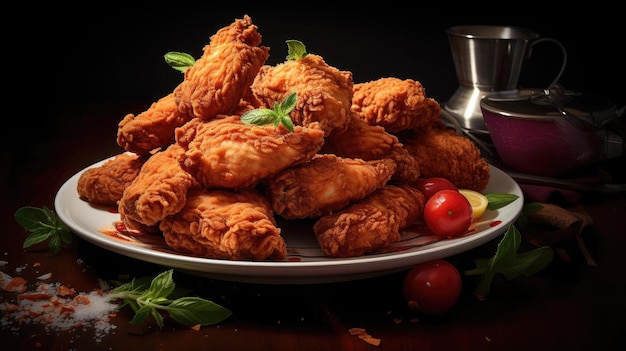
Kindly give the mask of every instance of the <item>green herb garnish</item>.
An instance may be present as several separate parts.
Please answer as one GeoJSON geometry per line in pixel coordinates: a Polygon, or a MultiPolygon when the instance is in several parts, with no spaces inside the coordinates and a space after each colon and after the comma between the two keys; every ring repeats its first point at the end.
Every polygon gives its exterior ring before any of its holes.
{"type": "Polygon", "coordinates": [[[482,299],[488,294],[493,279],[496,274],[502,274],[506,279],[511,280],[521,275],[528,276],[532,275],[547,267],[552,260],[554,254],[552,248],[547,246],[540,247],[524,253],[519,254],[518,251],[521,240],[521,234],[514,225],[511,225],[498,245],[495,255],[490,259],[475,259],[476,268],[464,272],[466,276],[480,275],[481,276],[477,286],[474,291],[474,295],[482,299]]]}
{"type": "Polygon", "coordinates": [[[518,219],[516,220],[516,224],[522,229],[528,226],[528,215],[540,211],[543,207],[544,206],[540,203],[536,202],[531,202],[527,204],[522,208],[522,212],[518,219]]]}
{"type": "Polygon", "coordinates": [[[160,312],[164,311],[173,319],[179,323],[187,326],[216,324],[226,319],[232,314],[230,310],[211,301],[196,297],[181,297],[174,300],[167,298],[176,293],[176,288],[173,279],[173,270],[168,270],[155,277],[146,289],[147,284],[145,280],[133,280],[114,289],[107,295],[111,299],[123,299],[124,303],[119,306],[120,309],[128,304],[136,314],[129,324],[139,324],[150,315],[156,320],[158,327],[164,327],[163,318],[160,312]]]}
{"type": "Polygon", "coordinates": [[[51,210],[46,207],[39,208],[27,206],[18,209],[14,214],[15,219],[26,231],[31,233],[26,238],[23,244],[24,249],[49,239],[48,246],[51,253],[56,254],[60,253],[61,245],[71,243],[72,239],[72,235],[70,230],[51,210]]]}
{"type": "Polygon", "coordinates": [[[243,123],[261,126],[269,124],[273,124],[276,128],[281,124],[291,132],[294,132],[294,126],[289,114],[296,105],[297,97],[297,93],[291,93],[282,103],[274,102],[274,109],[260,108],[252,110],[246,111],[240,118],[243,123]]]}
{"type": "Polygon", "coordinates": [[[187,53],[177,52],[169,52],[164,55],[165,62],[173,68],[183,73],[189,68],[195,64],[195,58],[187,53]]]}
{"type": "Polygon", "coordinates": [[[518,199],[519,197],[518,195],[506,193],[492,193],[484,195],[488,198],[488,210],[495,210],[505,206],[518,199]]]}
{"type": "Polygon", "coordinates": [[[286,40],[286,41],[288,48],[288,55],[286,56],[286,60],[296,60],[302,58],[303,58],[308,55],[305,45],[300,41],[296,40],[286,40]]]}

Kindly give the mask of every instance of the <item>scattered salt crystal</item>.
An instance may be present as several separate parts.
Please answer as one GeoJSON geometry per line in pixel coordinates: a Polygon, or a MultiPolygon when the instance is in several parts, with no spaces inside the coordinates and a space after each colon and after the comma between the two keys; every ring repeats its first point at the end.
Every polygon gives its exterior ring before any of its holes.
{"type": "Polygon", "coordinates": [[[103,280],[99,278],[98,277],[98,282],[100,287],[103,291],[107,291],[111,289],[110,284],[103,280]]]}
{"type": "Polygon", "coordinates": [[[8,261],[3,261],[5,260],[1,261],[0,262],[0,266],[4,266],[8,265],[8,261]]]}
{"type": "Polygon", "coordinates": [[[32,323],[45,324],[46,331],[71,330],[69,329],[93,327],[97,341],[117,327],[110,323],[110,318],[117,309],[117,305],[111,302],[106,294],[95,291],[87,293],[81,292],[73,297],[64,295],[67,288],[58,283],[40,283],[34,292],[30,292],[25,295],[35,293],[45,294],[50,298],[44,299],[38,299],[18,298],[14,303],[6,302],[0,304],[2,315],[0,322],[0,328],[10,328],[15,332],[19,332],[19,325],[25,323],[32,323]]]}

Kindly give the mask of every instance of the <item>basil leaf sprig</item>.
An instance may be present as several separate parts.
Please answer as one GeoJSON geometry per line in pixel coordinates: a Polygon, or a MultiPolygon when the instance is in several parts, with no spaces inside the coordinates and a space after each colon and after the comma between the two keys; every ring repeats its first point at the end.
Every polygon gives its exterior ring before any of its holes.
{"type": "Polygon", "coordinates": [[[521,275],[528,276],[532,275],[542,270],[549,265],[553,258],[554,254],[552,248],[548,246],[540,247],[524,253],[518,253],[519,246],[522,240],[521,235],[517,228],[512,224],[508,229],[498,245],[495,255],[489,259],[482,258],[475,260],[476,268],[465,271],[465,276],[472,276],[481,275],[473,294],[480,299],[484,299],[489,292],[492,281],[496,274],[502,274],[506,279],[511,280],[521,275]]]}
{"type": "Polygon", "coordinates": [[[485,195],[488,200],[488,210],[495,210],[505,206],[518,199],[519,197],[518,195],[507,193],[490,193],[485,195]]]}
{"type": "Polygon", "coordinates": [[[162,328],[164,324],[161,311],[166,312],[174,321],[187,326],[216,324],[228,318],[233,313],[228,309],[214,302],[198,297],[181,297],[173,300],[169,298],[171,294],[176,294],[176,287],[173,278],[173,270],[169,270],[159,274],[154,278],[146,290],[147,282],[135,279],[112,290],[108,295],[110,300],[120,299],[124,301],[118,308],[130,306],[135,313],[135,315],[129,324],[139,324],[151,315],[156,321],[157,325],[162,328]]]}
{"type": "Polygon", "coordinates": [[[269,124],[273,124],[277,128],[281,123],[289,132],[294,132],[294,126],[289,114],[296,105],[297,97],[297,93],[293,93],[286,97],[284,101],[280,103],[276,102],[274,104],[274,109],[262,108],[246,111],[240,118],[243,123],[248,124],[261,126],[269,124]]]}
{"type": "Polygon", "coordinates": [[[288,47],[288,54],[286,58],[287,61],[292,60],[298,60],[298,59],[306,57],[308,54],[306,50],[306,46],[300,41],[296,40],[286,40],[286,43],[288,47]]]}
{"type": "Polygon", "coordinates": [[[23,243],[23,248],[27,248],[39,243],[49,240],[48,243],[49,251],[55,255],[59,253],[62,245],[71,243],[72,239],[72,235],[70,230],[54,213],[54,212],[46,207],[39,208],[30,206],[26,206],[18,209],[13,215],[18,224],[24,228],[29,234],[23,243]]]}
{"type": "Polygon", "coordinates": [[[525,204],[522,210],[521,214],[516,221],[517,226],[522,229],[528,226],[528,215],[538,212],[543,208],[542,204],[538,202],[530,202],[526,204],[525,204]]]}
{"type": "Polygon", "coordinates": [[[171,67],[183,73],[189,68],[195,64],[195,58],[189,54],[180,52],[169,52],[164,55],[165,62],[171,67]]]}

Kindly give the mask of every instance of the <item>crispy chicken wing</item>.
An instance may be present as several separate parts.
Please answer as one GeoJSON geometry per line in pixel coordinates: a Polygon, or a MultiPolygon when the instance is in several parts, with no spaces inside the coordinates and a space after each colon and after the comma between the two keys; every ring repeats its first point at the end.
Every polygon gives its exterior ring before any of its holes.
{"type": "Polygon", "coordinates": [[[415,155],[420,166],[421,176],[426,177],[444,177],[453,182],[457,187],[480,191],[486,187],[490,179],[489,166],[485,159],[481,157],[480,150],[472,141],[463,135],[458,134],[447,126],[440,120],[430,128],[424,129],[416,129],[403,134],[399,137],[411,154],[415,155]]]}
{"type": "Polygon", "coordinates": [[[407,183],[413,183],[420,177],[419,165],[416,158],[408,152],[400,142],[396,136],[386,131],[383,126],[370,125],[365,121],[353,116],[347,129],[343,131],[336,132],[327,137],[320,153],[328,153],[349,158],[359,158],[367,161],[385,158],[390,158],[396,162],[396,171],[391,179],[396,182],[407,183]]]}
{"type": "Polygon", "coordinates": [[[236,260],[283,260],[286,256],[286,245],[274,220],[272,210],[268,200],[255,191],[248,191],[236,192],[229,190],[214,190],[194,189],[189,192],[185,206],[181,211],[162,220],[159,227],[162,231],[167,244],[177,251],[200,257],[236,260]]]}
{"type": "Polygon", "coordinates": [[[186,70],[183,82],[175,92],[176,100],[181,113],[207,120],[218,114],[226,114],[231,113],[236,109],[252,83],[257,74],[269,56],[269,48],[261,45],[261,36],[249,16],[245,15],[243,19],[237,19],[232,24],[217,31],[211,38],[209,44],[204,47],[203,54],[192,67],[186,70]]]}
{"type": "Polygon", "coordinates": [[[381,250],[400,239],[400,230],[416,221],[423,210],[424,204],[424,196],[420,191],[408,185],[388,185],[375,191],[363,199],[335,213],[321,217],[314,225],[314,233],[322,251],[329,257],[353,257],[381,250]]]}
{"type": "Polygon", "coordinates": [[[426,96],[425,90],[420,82],[409,79],[402,80],[394,77],[388,77],[354,85],[354,93],[352,101],[351,110],[356,115],[370,124],[383,126],[388,131],[392,133],[412,128],[428,126],[434,120],[439,118],[441,111],[439,103],[435,100],[426,96]]]}
{"type": "Polygon", "coordinates": [[[88,202],[98,204],[116,206],[126,188],[138,175],[142,166],[147,158],[131,153],[122,153],[105,162],[100,166],[87,169],[81,175],[77,183],[77,193],[88,202]]]}
{"type": "Polygon", "coordinates": [[[191,119],[192,116],[179,111],[177,106],[174,91],[155,102],[146,110],[138,115],[128,114],[118,123],[117,144],[128,151],[143,155],[147,155],[160,149],[165,149],[171,144],[175,142],[175,128],[181,126],[191,119]]]}
{"type": "Polygon", "coordinates": [[[172,144],[166,149],[153,155],[145,162],[137,176],[124,192],[118,206],[122,221],[129,229],[144,230],[154,226],[165,217],[179,211],[185,205],[187,190],[196,184],[192,176],[182,169],[179,160],[183,152],[182,148],[176,144],[172,144]]]}
{"type": "Polygon", "coordinates": [[[242,189],[255,186],[260,180],[274,175],[290,166],[302,163],[310,159],[319,151],[324,141],[324,133],[316,122],[308,127],[295,126],[293,133],[281,126],[277,128],[272,125],[260,126],[244,124],[238,116],[219,116],[209,121],[193,120],[177,130],[177,142],[186,150],[182,156],[183,166],[206,188],[217,187],[235,189],[242,189]]]}
{"type": "Polygon", "coordinates": [[[342,130],[347,126],[353,91],[352,73],[348,71],[341,71],[334,67],[328,65],[321,56],[309,54],[305,57],[295,60],[288,60],[275,66],[264,65],[252,84],[252,90],[256,98],[268,108],[273,108],[275,102],[281,102],[292,93],[297,93],[297,100],[296,105],[290,115],[295,125],[306,126],[318,121],[326,136],[336,129],[342,130]]]}
{"type": "Polygon", "coordinates": [[[342,158],[331,154],[323,155],[318,154],[310,161],[301,165],[289,168],[283,171],[269,181],[269,191],[274,211],[283,217],[289,219],[318,217],[339,210],[354,201],[358,201],[373,191],[384,186],[391,177],[396,168],[395,163],[389,159],[366,161],[359,159],[342,158]]]}

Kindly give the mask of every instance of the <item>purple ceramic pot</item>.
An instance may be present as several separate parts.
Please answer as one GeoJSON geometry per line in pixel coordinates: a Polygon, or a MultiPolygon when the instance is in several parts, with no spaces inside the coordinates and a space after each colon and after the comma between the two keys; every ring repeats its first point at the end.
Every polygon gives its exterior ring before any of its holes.
{"type": "Polygon", "coordinates": [[[608,101],[596,98],[590,99],[576,93],[560,91],[558,97],[550,96],[550,92],[541,90],[521,90],[513,93],[495,94],[489,95],[482,99],[480,104],[484,120],[497,153],[502,162],[512,170],[528,174],[556,177],[562,177],[574,170],[597,162],[621,154],[621,144],[618,152],[612,151],[609,139],[611,133],[604,126],[617,118],[615,106],[608,101]]]}

